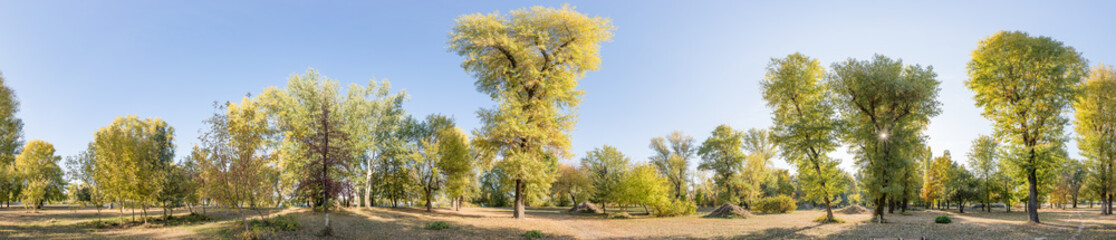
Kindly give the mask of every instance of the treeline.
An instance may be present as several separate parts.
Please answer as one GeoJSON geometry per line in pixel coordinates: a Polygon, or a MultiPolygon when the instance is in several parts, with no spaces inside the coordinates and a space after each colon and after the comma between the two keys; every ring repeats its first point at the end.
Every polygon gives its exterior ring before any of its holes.
{"type": "Polygon", "coordinates": [[[137,209],[145,216],[149,207],[167,211],[183,205],[193,211],[215,206],[234,207],[245,222],[252,211],[263,218],[262,208],[304,206],[323,210],[328,234],[330,207],[424,206],[429,212],[438,201],[458,208],[467,204],[498,207],[513,206],[515,218],[525,217],[525,206],[572,205],[591,201],[603,207],[640,207],[657,216],[691,215],[698,206],[734,204],[749,208],[771,199],[797,199],[799,204],[821,205],[827,211],[823,221],[834,221],[832,206],[854,204],[873,206],[876,220],[883,222],[885,212],[906,211],[909,205],[928,207],[978,202],[987,208],[1000,201],[1008,207],[1024,200],[1032,221],[1038,222],[1037,208],[1042,201],[1061,205],[1100,200],[1104,214],[1110,214],[1116,176],[1116,113],[1116,79],[1111,66],[1101,64],[1090,70],[1079,52],[1055,40],[1019,32],[999,32],[979,42],[968,65],[969,80],[964,83],[976,93],[977,104],[994,124],[995,134],[974,139],[967,167],[952,160],[948,151],[935,158],[924,132],[931,118],[940,114],[939,82],[933,68],[878,55],[866,60],[848,59],[823,67],[820,61],[799,53],[771,59],[761,83],[761,96],[772,111],[772,128],[741,130],[719,125],[700,143],[680,131],[649,140],[655,155],[637,162],[608,144],[585,153],[576,167],[559,163],[570,158],[570,138],[583,91],[576,88],[580,78],[599,67],[600,44],[611,39],[613,27],[607,18],[585,16],[566,6],[560,9],[535,7],[505,14],[468,14],[457,19],[448,42],[450,51],[463,57],[462,68],[476,78],[476,90],[491,97],[496,105],[477,111],[483,126],[468,132],[456,126],[453,118],[441,115],[411,116],[403,107],[407,93],[392,90],[387,80],[344,86],[313,71],[291,77],[284,88],[271,87],[237,102],[214,103],[215,110],[188,156],[175,157],[175,129],[158,118],[120,117],[98,130],[84,152],[67,158],[69,170],[63,174],[51,144],[34,139],[23,146],[16,96],[6,85],[0,89],[0,202],[20,201],[35,210],[51,200],[117,208],[123,222],[124,208],[137,209]],[[1064,129],[1072,109],[1082,161],[1069,158],[1064,129]],[[828,155],[842,145],[849,146],[858,170],[846,173],[837,167],[841,160],[828,155]],[[795,169],[793,176],[788,170],[771,168],[772,160],[781,158],[795,169]]]}

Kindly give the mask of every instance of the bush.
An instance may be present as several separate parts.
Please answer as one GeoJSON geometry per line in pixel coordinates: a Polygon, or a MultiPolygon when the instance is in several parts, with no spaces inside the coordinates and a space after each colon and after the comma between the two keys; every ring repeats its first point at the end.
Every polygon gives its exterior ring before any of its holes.
{"type": "Polygon", "coordinates": [[[546,236],[541,231],[537,230],[532,230],[528,231],[522,236],[528,239],[534,239],[543,238],[546,236]]]}
{"type": "Polygon", "coordinates": [[[653,207],[654,209],[654,215],[657,217],[664,217],[683,216],[690,215],[695,213],[697,208],[696,203],[692,201],[680,200],[675,199],[653,207]]]}
{"type": "Polygon", "coordinates": [[[770,197],[766,197],[761,199],[754,204],[753,211],[766,214],[771,213],[787,213],[792,212],[796,209],[795,200],[788,196],[782,195],[780,196],[770,197]]]}
{"type": "Polygon", "coordinates": [[[950,217],[946,215],[942,215],[937,217],[936,217],[934,221],[936,223],[943,224],[947,224],[952,222],[950,217]]]}
{"type": "Polygon", "coordinates": [[[283,216],[278,216],[269,220],[269,225],[278,230],[285,231],[295,231],[301,228],[300,223],[296,220],[294,216],[285,215],[283,216]]]}
{"type": "Polygon", "coordinates": [[[631,215],[626,212],[616,212],[612,213],[609,213],[607,216],[608,219],[630,219],[631,217],[631,215]]]}
{"type": "Polygon", "coordinates": [[[446,229],[450,228],[450,224],[447,223],[443,221],[437,221],[432,223],[431,223],[425,227],[425,229],[432,230],[439,230],[446,229]]]}
{"type": "Polygon", "coordinates": [[[826,215],[822,215],[815,219],[814,218],[814,222],[825,223],[845,223],[845,221],[841,219],[834,217],[831,221],[826,219],[826,215]]]}

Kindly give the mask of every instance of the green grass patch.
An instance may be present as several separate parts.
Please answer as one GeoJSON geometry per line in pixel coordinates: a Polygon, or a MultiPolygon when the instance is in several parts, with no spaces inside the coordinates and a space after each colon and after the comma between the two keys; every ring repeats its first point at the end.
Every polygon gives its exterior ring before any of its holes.
{"type": "Polygon", "coordinates": [[[537,239],[546,237],[546,235],[540,231],[538,230],[532,230],[528,231],[522,235],[524,238],[531,239],[537,239]]]}
{"type": "Polygon", "coordinates": [[[428,224],[425,228],[425,229],[432,230],[438,230],[447,229],[451,227],[452,226],[448,223],[443,221],[438,221],[428,224]]]}
{"type": "Polygon", "coordinates": [[[632,218],[632,216],[626,212],[616,212],[612,213],[609,213],[607,216],[608,219],[628,219],[632,218]]]}
{"type": "Polygon", "coordinates": [[[825,215],[822,215],[812,221],[825,224],[826,223],[845,223],[845,221],[841,219],[835,217],[831,220],[828,219],[827,220],[825,215]]]}

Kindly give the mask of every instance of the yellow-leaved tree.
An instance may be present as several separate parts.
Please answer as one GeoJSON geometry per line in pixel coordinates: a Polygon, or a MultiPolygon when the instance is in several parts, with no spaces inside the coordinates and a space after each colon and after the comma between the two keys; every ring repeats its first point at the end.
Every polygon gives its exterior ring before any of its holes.
{"type": "Polygon", "coordinates": [[[501,158],[496,164],[508,177],[515,190],[514,217],[523,219],[527,194],[544,195],[557,175],[557,158],[569,158],[569,135],[576,122],[574,113],[584,92],[577,89],[578,82],[587,72],[598,69],[600,64],[599,51],[601,43],[610,40],[614,28],[606,18],[586,16],[565,5],[560,9],[542,7],[514,10],[507,15],[497,13],[464,15],[456,19],[449,42],[449,49],[465,59],[461,66],[475,77],[477,90],[490,96],[498,105],[494,108],[477,111],[483,125],[476,133],[477,145],[497,154],[501,158]]]}

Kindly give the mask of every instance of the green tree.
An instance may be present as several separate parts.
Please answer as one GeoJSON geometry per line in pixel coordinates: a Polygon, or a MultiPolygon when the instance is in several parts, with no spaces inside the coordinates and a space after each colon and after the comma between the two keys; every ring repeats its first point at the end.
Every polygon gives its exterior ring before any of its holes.
{"type": "Polygon", "coordinates": [[[1116,145],[1116,72],[1111,65],[1101,63],[1093,68],[1083,86],[1083,91],[1075,105],[1075,125],[1078,147],[1085,160],[1085,166],[1088,171],[1086,188],[1094,191],[1101,203],[1101,214],[1106,215],[1112,215],[1111,207],[1116,186],[1116,150],[1111,146],[1116,145]]]}
{"type": "Polygon", "coordinates": [[[991,212],[992,195],[996,192],[997,182],[995,177],[999,169],[999,159],[998,152],[999,144],[996,140],[988,136],[982,135],[972,141],[971,148],[967,155],[969,160],[969,165],[972,169],[974,180],[978,182],[979,188],[979,200],[983,203],[983,207],[987,212],[991,212]]]}
{"type": "Polygon", "coordinates": [[[978,106],[983,108],[982,115],[994,122],[994,135],[1008,143],[1021,146],[1026,156],[1007,159],[1022,170],[1028,182],[1028,198],[1027,211],[1031,222],[1038,223],[1038,172],[1053,167],[1051,159],[1042,157],[1064,141],[1063,131],[1068,120],[1063,114],[1077,97],[1077,86],[1087,71],[1086,62],[1075,49],[1051,38],[1043,36],[1032,36],[1026,33],[1000,31],[980,41],[976,50],[972,51],[972,59],[967,65],[969,78],[964,84],[976,93],[974,97],[978,106]]]}
{"type": "Polygon", "coordinates": [[[32,208],[36,212],[43,207],[46,201],[57,201],[65,199],[63,191],[67,185],[63,178],[63,173],[58,164],[62,157],[55,155],[55,150],[52,144],[41,140],[31,140],[23,148],[20,155],[15,158],[14,167],[19,177],[24,183],[21,201],[25,207],[32,208]]]}
{"type": "Polygon", "coordinates": [[[830,89],[824,85],[825,70],[818,61],[796,52],[784,58],[772,58],[766,69],[766,74],[761,83],[764,98],[767,102],[767,106],[772,109],[773,133],[775,142],[782,147],[782,155],[789,164],[796,167],[800,177],[811,190],[805,191],[807,199],[824,201],[826,209],[826,221],[834,221],[831,207],[830,198],[845,187],[838,184],[836,167],[839,163],[838,159],[830,158],[826,155],[837,147],[837,121],[832,103],[830,89]]]}
{"type": "Polygon", "coordinates": [[[650,207],[658,207],[669,202],[670,193],[668,182],[657,171],[652,165],[644,163],[632,166],[630,170],[622,176],[617,198],[615,201],[622,206],[631,205],[643,206],[646,212],[650,215],[650,207]]]}
{"type": "Polygon", "coordinates": [[[503,159],[496,164],[515,182],[515,203],[514,218],[524,218],[525,197],[524,190],[528,185],[549,186],[555,177],[556,163],[547,159],[569,156],[569,134],[576,122],[574,111],[580,102],[583,91],[576,89],[579,80],[586,72],[598,69],[600,64],[599,51],[601,43],[610,40],[614,28],[606,18],[586,16],[567,6],[560,9],[536,7],[511,11],[510,16],[495,13],[466,15],[457,18],[449,42],[451,50],[465,58],[461,66],[476,78],[477,90],[490,96],[498,105],[492,109],[483,109],[477,112],[483,124],[475,141],[482,142],[481,146],[491,149],[503,159]]]}
{"type": "Polygon", "coordinates": [[[979,198],[979,184],[970,172],[957,163],[950,160],[950,167],[948,167],[949,174],[948,182],[945,189],[945,195],[949,197],[949,199],[958,204],[959,213],[964,213],[965,206],[965,202],[979,198]]]}
{"type": "Polygon", "coordinates": [[[147,206],[158,203],[157,198],[164,185],[164,174],[161,170],[167,165],[172,163],[174,152],[174,128],[159,118],[140,119],[135,115],[115,118],[112,124],[101,128],[95,133],[94,140],[91,144],[94,160],[94,171],[93,177],[108,198],[116,200],[120,205],[121,224],[123,224],[123,205],[130,204],[134,210],[137,205],[142,209],[143,220],[146,224],[147,206]]]}
{"type": "Polygon", "coordinates": [[[745,132],[743,136],[744,150],[748,152],[741,174],[744,185],[744,191],[742,192],[743,202],[750,208],[752,204],[760,199],[763,195],[762,186],[766,183],[771,180],[771,172],[770,167],[772,158],[776,157],[777,148],[772,140],[771,132],[765,129],[758,129],[752,128],[745,132]]]}
{"type": "Polygon", "coordinates": [[[581,163],[588,171],[590,179],[595,190],[592,195],[592,199],[601,204],[602,208],[607,209],[607,203],[620,203],[625,174],[629,171],[630,163],[630,159],[617,149],[607,144],[586,153],[586,156],[581,159],[581,163]]]}
{"type": "Polygon", "coordinates": [[[480,156],[471,146],[470,140],[463,130],[456,127],[445,128],[438,131],[438,144],[442,154],[439,163],[439,167],[444,175],[446,195],[450,197],[451,201],[458,211],[465,198],[475,192],[476,178],[476,170],[480,156]]]}
{"type": "Polygon", "coordinates": [[[674,131],[665,138],[661,137],[656,137],[652,139],[649,146],[656,154],[648,158],[655,167],[668,181],[671,186],[672,196],[676,199],[686,199],[688,188],[687,184],[689,167],[689,161],[695,157],[697,150],[694,139],[690,136],[686,135],[680,131],[674,131]]]}
{"type": "MultiPolygon", "coordinates": [[[[269,125],[267,115],[257,98],[245,97],[238,103],[230,102],[217,106],[217,111],[206,123],[210,125],[210,129],[201,135],[202,149],[208,153],[203,157],[207,162],[202,169],[203,175],[208,176],[205,187],[211,189],[208,197],[227,206],[235,207],[245,227],[245,231],[249,231],[246,216],[242,207],[250,207],[260,215],[261,219],[265,217],[259,207],[269,204],[272,194],[271,187],[266,177],[273,170],[268,166],[272,161],[274,155],[266,150],[271,129],[269,125]]],[[[167,197],[172,200],[181,201],[189,197],[188,193],[189,189],[175,189],[175,194],[167,197]]],[[[185,172],[181,169],[172,169],[170,177],[186,180],[185,172]]]]}
{"type": "Polygon", "coordinates": [[[19,152],[24,145],[22,137],[23,121],[15,115],[19,110],[19,102],[14,92],[6,83],[4,78],[0,75],[0,202],[5,202],[9,207],[11,201],[15,200],[20,194],[22,187],[21,182],[11,168],[14,161],[19,152]]]}
{"type": "Polygon", "coordinates": [[[894,60],[877,54],[871,61],[859,61],[852,59],[832,65],[829,84],[834,96],[836,105],[845,125],[843,137],[847,143],[854,146],[853,150],[865,173],[862,183],[875,203],[874,217],[883,222],[883,208],[892,199],[887,196],[905,195],[904,182],[914,158],[904,157],[903,150],[910,151],[921,146],[922,133],[931,118],[940,113],[940,104],[936,99],[940,90],[938,81],[932,67],[906,65],[900,60],[894,60]]]}
{"type": "Polygon", "coordinates": [[[312,202],[316,206],[321,206],[325,213],[322,235],[330,235],[332,231],[329,219],[329,208],[332,203],[330,198],[337,198],[344,192],[350,192],[352,187],[351,181],[356,175],[354,170],[358,164],[357,158],[359,149],[353,133],[354,125],[363,123],[351,120],[361,119],[363,112],[352,111],[354,102],[369,101],[368,89],[376,88],[373,81],[368,88],[353,84],[347,90],[347,94],[342,94],[342,88],[337,81],[321,75],[313,69],[308,69],[306,74],[290,76],[286,89],[268,88],[259,96],[279,134],[280,152],[279,166],[284,170],[285,180],[296,183],[297,195],[312,202]]]}
{"type": "Polygon", "coordinates": [[[699,149],[698,154],[703,158],[698,167],[699,170],[712,171],[716,190],[716,195],[719,203],[734,203],[743,204],[740,194],[744,187],[743,180],[741,175],[747,155],[743,152],[743,133],[732,128],[727,125],[719,125],[711,134],[711,136],[704,141],[699,149]]]}
{"type": "Polygon", "coordinates": [[[565,202],[566,198],[575,206],[588,199],[594,190],[588,171],[584,168],[573,167],[562,163],[559,168],[559,177],[554,183],[551,191],[557,193],[559,197],[558,202],[565,202]]]}

